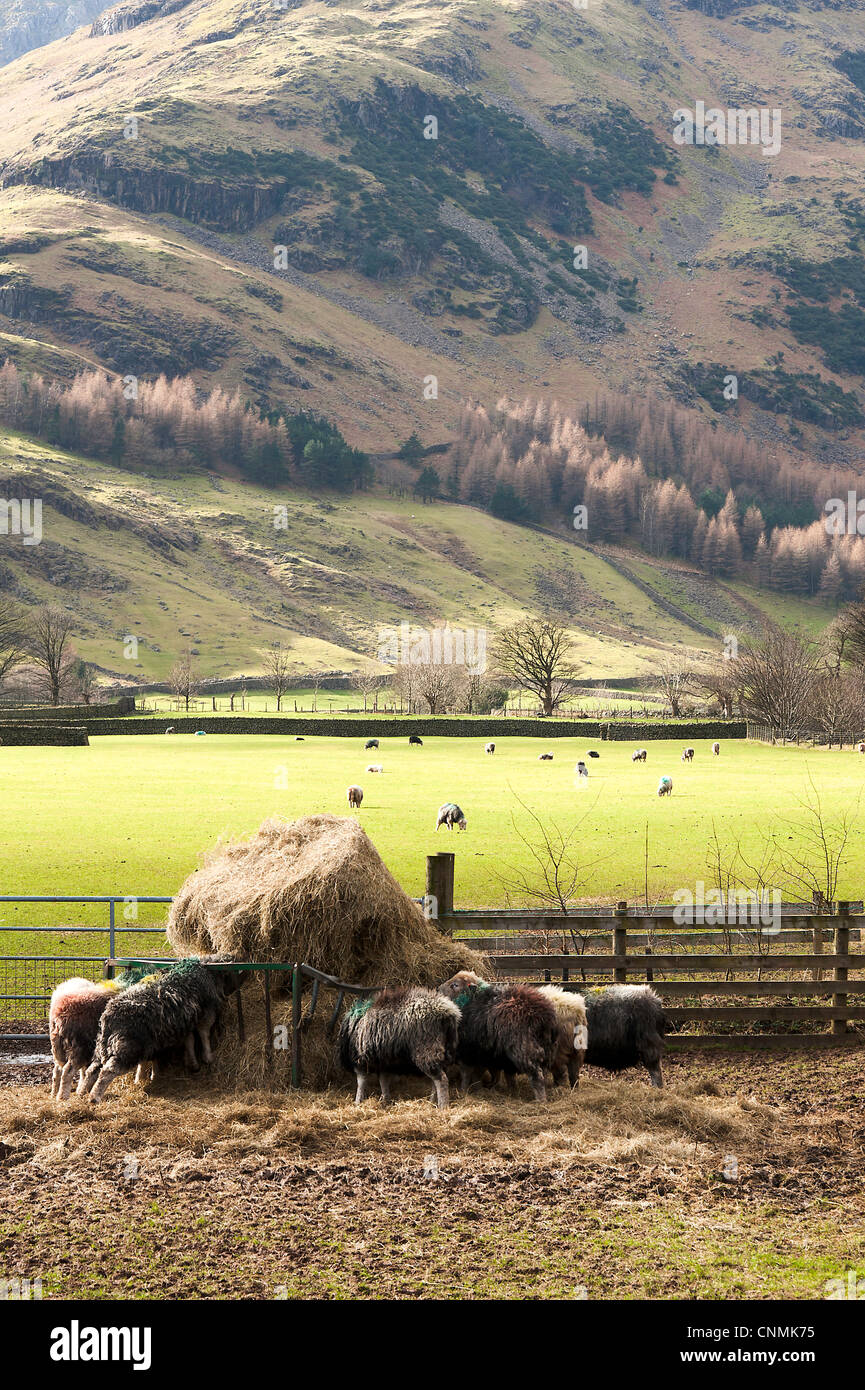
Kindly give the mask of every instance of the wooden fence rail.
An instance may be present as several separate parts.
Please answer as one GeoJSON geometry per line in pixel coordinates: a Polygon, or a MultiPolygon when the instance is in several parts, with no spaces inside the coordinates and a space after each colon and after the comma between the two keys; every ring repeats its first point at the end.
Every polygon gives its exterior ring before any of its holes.
{"type": "Polygon", "coordinates": [[[780,903],[774,924],[734,920],[723,923],[681,923],[682,910],[665,903],[648,912],[620,902],[616,908],[559,912],[499,908],[454,910],[454,853],[440,853],[427,859],[427,910],[442,931],[487,956],[497,976],[561,982],[576,990],[585,985],[650,981],[665,1002],[665,1012],[672,1025],[715,1023],[740,1030],[712,1036],[703,1032],[679,1033],[679,1041],[699,1044],[748,1038],[802,1044],[865,1040],[861,1029],[851,1032],[850,1025],[865,1022],[865,953],[861,948],[861,927],[865,927],[862,902],[780,903]],[[810,1031],[778,1032],[777,1024],[803,1025],[810,1031]],[[829,1024],[829,1033],[813,1031],[818,1024],[829,1024]],[[757,1031],[741,1032],[741,1025],[758,1025],[757,1031]],[[772,1037],[759,1030],[759,1025],[768,1025],[772,1037]]]}

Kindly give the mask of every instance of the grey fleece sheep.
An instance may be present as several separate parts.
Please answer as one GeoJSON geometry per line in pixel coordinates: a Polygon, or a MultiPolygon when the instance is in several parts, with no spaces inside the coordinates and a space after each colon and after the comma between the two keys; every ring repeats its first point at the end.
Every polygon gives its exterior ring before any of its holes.
{"type": "Polygon", "coordinates": [[[338,1037],[338,1049],[341,1065],[357,1076],[356,1105],[365,1099],[369,1080],[377,1074],[384,1103],[390,1102],[390,1077],[394,1075],[425,1075],[433,1081],[438,1108],[446,1108],[450,1102],[446,1068],[455,1062],[460,1014],[457,1006],[436,992],[418,987],[384,988],[369,999],[359,1000],[343,1018],[338,1037]]]}
{"type": "Polygon", "coordinates": [[[494,1074],[502,1070],[508,1078],[521,1073],[529,1076],[535,1100],[546,1100],[545,1072],[553,1070],[560,1030],[555,1008],[539,991],[528,985],[488,984],[471,971],[462,971],[441,985],[438,990],[457,1004],[461,1012],[457,1053],[463,1091],[480,1080],[485,1069],[494,1074]]]}
{"type": "MultiPolygon", "coordinates": [[[[160,1053],[184,1043],[187,1063],[191,1070],[198,1070],[193,1035],[200,1037],[205,1063],[212,1060],[210,1036],[225,997],[239,987],[243,976],[234,972],[216,973],[193,957],[182,961],[153,980],[131,986],[111,999],[103,1012],[92,1061],[84,1076],[84,1090],[89,1092],[92,1103],[99,1103],[114,1078],[153,1060],[160,1053]]],[[[212,963],[220,957],[210,957],[212,963]]]]}
{"type": "Polygon", "coordinates": [[[660,998],[649,986],[612,985],[605,988],[586,992],[585,998],[588,1032],[588,1045],[584,1060],[586,1065],[596,1065],[614,1073],[640,1064],[647,1068],[653,1085],[660,1088],[663,1084],[661,1066],[666,1022],[660,998]]]}

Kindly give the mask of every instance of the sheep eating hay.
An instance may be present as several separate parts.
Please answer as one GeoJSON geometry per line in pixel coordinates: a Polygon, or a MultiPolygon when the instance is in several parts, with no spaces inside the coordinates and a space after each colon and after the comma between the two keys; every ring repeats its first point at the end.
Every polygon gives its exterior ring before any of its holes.
{"type": "MultiPolygon", "coordinates": [[[[237,960],[302,962],[354,984],[381,986],[392,980],[401,984],[432,986],[461,969],[483,970],[484,964],[474,952],[443,935],[393,878],[355,816],[318,815],[292,821],[268,820],[248,839],[222,845],[182,885],[172,905],[167,924],[168,938],[178,955],[225,953],[237,960]]],[[[334,997],[329,995],[304,1032],[304,1084],[322,1085],[339,1076],[332,1041],[324,1035],[334,997]]],[[[260,1076],[261,1039],[252,1035],[263,1021],[251,996],[246,1003],[250,1050],[229,1064],[249,1076],[260,1076]]],[[[274,1023],[290,1017],[290,1001],[275,1004],[274,1023]]],[[[224,1059],[231,1050],[223,1045],[224,1059]]]]}
{"type": "Polygon", "coordinates": [[[384,1103],[390,1102],[390,1076],[423,1074],[433,1081],[438,1108],[446,1108],[450,1102],[446,1068],[455,1061],[460,1013],[456,1005],[435,991],[419,988],[392,987],[384,989],[370,999],[358,1000],[343,1018],[338,1041],[340,1059],[344,1068],[354,1072],[357,1078],[356,1105],[364,1100],[370,1079],[377,1074],[384,1103]]]}

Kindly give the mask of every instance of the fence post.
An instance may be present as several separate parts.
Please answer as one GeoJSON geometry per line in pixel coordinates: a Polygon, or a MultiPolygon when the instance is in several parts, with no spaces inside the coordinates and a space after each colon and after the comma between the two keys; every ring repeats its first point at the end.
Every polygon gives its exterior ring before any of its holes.
{"type": "Polygon", "coordinates": [[[426,897],[432,900],[432,906],[439,929],[450,934],[452,929],[446,929],[441,924],[441,918],[453,914],[454,904],[454,883],[455,855],[451,852],[441,852],[426,858],[426,897]]]}
{"type": "Polygon", "coordinates": [[[109,903],[109,955],[112,959],[116,956],[115,943],[115,900],[112,898],[109,903]]]}
{"type": "Polygon", "coordinates": [[[302,1081],[301,1046],[301,1033],[300,1029],[302,1006],[302,987],[301,964],[295,963],[292,975],[292,1027],[291,1050],[291,1085],[293,1089],[299,1089],[302,1081]]]}
{"type": "MultiPolygon", "coordinates": [[[[615,956],[624,956],[627,952],[627,914],[628,910],[626,901],[618,901],[616,909],[616,922],[613,933],[613,952],[615,956]]],[[[627,983],[627,972],[625,968],[616,966],[614,970],[614,979],[616,983],[627,983]]]]}
{"type": "MultiPolygon", "coordinates": [[[[839,956],[847,956],[849,952],[849,902],[838,902],[838,920],[834,936],[834,953],[839,956]]],[[[848,1030],[847,1017],[832,1020],[831,1033],[844,1036],[848,1030]]],[[[849,996],[845,993],[832,995],[834,1007],[848,1009],[849,996]]],[[[848,971],[846,967],[836,965],[834,975],[835,982],[846,982],[848,978],[848,971]]]]}

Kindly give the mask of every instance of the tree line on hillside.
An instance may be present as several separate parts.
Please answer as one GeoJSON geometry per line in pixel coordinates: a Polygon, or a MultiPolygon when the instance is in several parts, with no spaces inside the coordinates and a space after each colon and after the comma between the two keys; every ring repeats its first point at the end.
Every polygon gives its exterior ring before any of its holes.
{"type": "Polygon", "coordinates": [[[262,414],[236,391],[228,393],[219,386],[202,396],[191,377],[159,378],[153,381],[113,378],[95,370],[79,374],[71,382],[47,381],[38,374],[24,374],[8,359],[0,370],[0,423],[53,444],[136,472],[233,467],[251,480],[269,487],[292,481],[314,489],[327,488],[346,491],[367,486],[373,472],[367,454],[349,446],[337,428],[308,412],[262,414]]]}
{"type": "Polygon", "coordinates": [[[612,543],[635,542],[650,554],[684,558],[722,579],[746,576],[762,587],[839,602],[856,597],[865,583],[865,537],[855,534],[834,535],[820,518],[829,497],[844,498],[864,482],[853,470],[821,470],[814,464],[771,457],[741,435],[712,429],[694,413],[665,405],[612,396],[599,399],[578,418],[556,405],[528,398],[518,403],[503,399],[491,411],[476,403],[464,409],[445,487],[446,494],[515,521],[539,521],[571,515],[578,506],[586,507],[588,539],[612,543]]]}

